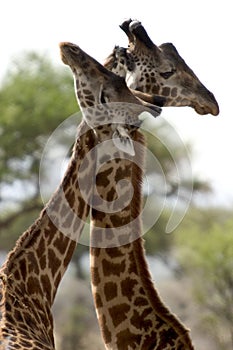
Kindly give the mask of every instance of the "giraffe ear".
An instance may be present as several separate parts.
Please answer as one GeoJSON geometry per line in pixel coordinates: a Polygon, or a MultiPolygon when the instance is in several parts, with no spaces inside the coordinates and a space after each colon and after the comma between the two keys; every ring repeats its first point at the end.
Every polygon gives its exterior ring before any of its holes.
{"type": "Polygon", "coordinates": [[[166,103],[166,97],[161,96],[152,94],[144,93],[140,91],[131,89],[130,90],[132,93],[140,102],[145,108],[145,111],[149,112],[151,114],[155,117],[159,116],[161,114],[162,110],[160,107],[164,106],[166,103]]]}
{"type": "Polygon", "coordinates": [[[166,97],[154,94],[145,93],[137,90],[131,89],[130,90],[136,98],[137,97],[142,103],[144,102],[148,102],[149,104],[156,105],[156,106],[163,107],[166,103],[167,100],[166,97]]]}
{"type": "Polygon", "coordinates": [[[133,142],[128,133],[128,131],[122,126],[120,125],[119,124],[113,134],[113,142],[116,147],[120,150],[130,155],[131,156],[135,156],[135,152],[133,142]]]}
{"type": "Polygon", "coordinates": [[[144,111],[149,113],[154,117],[156,117],[160,115],[162,111],[162,109],[156,105],[146,102],[142,100],[141,101],[142,105],[145,107],[144,111]]]}

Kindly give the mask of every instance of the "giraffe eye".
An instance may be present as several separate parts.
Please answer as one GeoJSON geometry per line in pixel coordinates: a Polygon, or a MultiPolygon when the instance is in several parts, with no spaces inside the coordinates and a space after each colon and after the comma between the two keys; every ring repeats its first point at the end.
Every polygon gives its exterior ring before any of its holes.
{"type": "Polygon", "coordinates": [[[160,73],[161,76],[165,79],[169,79],[175,72],[175,70],[171,70],[171,71],[160,73]]]}

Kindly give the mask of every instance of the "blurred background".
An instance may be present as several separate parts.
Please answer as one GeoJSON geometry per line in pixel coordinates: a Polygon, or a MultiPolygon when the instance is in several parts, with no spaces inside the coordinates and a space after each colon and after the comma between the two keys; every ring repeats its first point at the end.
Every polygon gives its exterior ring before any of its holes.
{"type": "MultiPolygon", "coordinates": [[[[161,2],[148,1],[143,5],[134,1],[111,3],[104,1],[79,3],[73,0],[61,1],[49,1],[9,0],[1,5],[0,32],[1,36],[0,95],[0,263],[4,261],[6,254],[14,245],[17,238],[35,220],[43,206],[40,193],[39,172],[41,157],[47,141],[54,130],[67,118],[78,111],[73,89],[72,75],[69,69],[61,63],[58,45],[61,40],[75,42],[88,53],[101,62],[109,55],[115,44],[127,47],[127,38],[118,25],[125,19],[131,17],[141,21],[153,41],[159,45],[165,42],[172,42],[190,67],[209,90],[213,92],[220,106],[220,116],[199,116],[190,108],[164,108],[161,117],[150,124],[150,128],[157,137],[146,134],[148,145],[163,169],[168,189],[167,203],[154,226],[144,235],[147,257],[156,287],[169,308],[190,328],[194,344],[198,350],[231,350],[233,345],[233,192],[231,159],[233,150],[231,103],[232,51],[230,46],[232,27],[230,3],[211,0],[190,2],[182,0],[161,2]],[[172,203],[176,197],[178,188],[183,192],[177,212],[189,196],[187,184],[192,184],[194,189],[189,209],[178,227],[170,234],[165,233],[172,203]],[[175,166],[184,167],[188,149],[192,172],[185,182],[177,182],[175,166]],[[177,139],[167,132],[167,124],[182,141],[177,143],[177,139]],[[172,155],[165,144],[172,144],[172,155]]],[[[102,349],[103,345],[99,332],[90,289],[88,247],[80,244],[59,289],[54,308],[56,339],[57,349],[72,350],[76,349],[91,350],[102,349]]],[[[54,151],[54,162],[45,176],[56,186],[56,159],[67,147],[67,140],[62,138],[54,151]]],[[[151,216],[155,214],[161,200],[159,191],[156,192],[156,185],[159,181],[159,174],[148,166],[150,177],[156,179],[154,191],[156,195],[151,211],[151,216]]]]}

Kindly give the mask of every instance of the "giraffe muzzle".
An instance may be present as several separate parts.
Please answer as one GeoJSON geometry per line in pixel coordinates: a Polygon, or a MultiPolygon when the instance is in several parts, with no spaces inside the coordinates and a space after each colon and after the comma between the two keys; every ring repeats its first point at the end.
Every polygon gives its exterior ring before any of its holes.
{"type": "Polygon", "coordinates": [[[195,105],[193,106],[196,112],[201,115],[212,114],[213,116],[217,116],[219,113],[220,112],[218,103],[217,102],[213,93],[208,90],[203,86],[201,88],[202,92],[201,94],[203,97],[201,101],[195,105]]]}

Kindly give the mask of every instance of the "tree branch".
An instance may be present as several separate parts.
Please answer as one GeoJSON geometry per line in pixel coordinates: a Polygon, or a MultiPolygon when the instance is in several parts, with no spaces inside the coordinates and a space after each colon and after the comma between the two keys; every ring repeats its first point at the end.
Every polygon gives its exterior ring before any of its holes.
{"type": "Polygon", "coordinates": [[[30,205],[22,206],[22,208],[16,212],[10,214],[5,218],[1,220],[0,221],[0,230],[8,228],[18,216],[23,215],[27,213],[29,213],[35,210],[42,210],[43,206],[42,203],[35,202],[30,205]]]}

